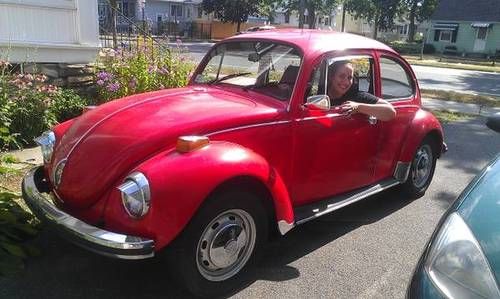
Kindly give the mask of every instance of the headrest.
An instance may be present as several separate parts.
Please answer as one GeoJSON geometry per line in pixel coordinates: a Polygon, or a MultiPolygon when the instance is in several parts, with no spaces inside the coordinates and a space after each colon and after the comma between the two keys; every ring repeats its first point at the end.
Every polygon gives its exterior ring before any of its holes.
{"type": "Polygon", "coordinates": [[[285,70],[279,82],[279,83],[290,84],[294,84],[296,80],[299,70],[299,66],[291,65],[289,65],[285,70]]]}

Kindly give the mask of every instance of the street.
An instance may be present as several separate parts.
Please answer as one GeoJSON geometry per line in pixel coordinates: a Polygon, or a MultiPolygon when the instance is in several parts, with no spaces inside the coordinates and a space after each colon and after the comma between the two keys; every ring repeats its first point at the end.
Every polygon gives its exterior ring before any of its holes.
{"type": "MultiPolygon", "coordinates": [[[[481,94],[493,95],[500,96],[500,73],[491,73],[485,72],[432,67],[416,65],[412,67],[419,81],[420,88],[425,89],[434,89],[454,91],[481,94]]],[[[214,43],[183,43],[182,46],[187,48],[190,56],[197,64],[214,43]]],[[[176,44],[171,44],[171,46],[176,46],[176,44]]]]}
{"type": "MultiPolygon", "coordinates": [[[[251,276],[249,284],[234,294],[233,298],[403,298],[408,282],[418,258],[440,217],[467,184],[482,167],[497,154],[500,148],[500,135],[486,128],[482,118],[444,124],[446,139],[450,150],[438,162],[433,182],[424,197],[414,200],[405,199],[395,190],[385,192],[295,228],[286,235],[270,242],[255,274],[251,276]]],[[[28,260],[25,271],[14,277],[0,278],[0,298],[188,298],[190,297],[166,276],[168,266],[158,257],[150,260],[128,261],[106,258],[81,249],[61,239],[45,229],[35,243],[42,251],[42,255],[28,260]]]]}

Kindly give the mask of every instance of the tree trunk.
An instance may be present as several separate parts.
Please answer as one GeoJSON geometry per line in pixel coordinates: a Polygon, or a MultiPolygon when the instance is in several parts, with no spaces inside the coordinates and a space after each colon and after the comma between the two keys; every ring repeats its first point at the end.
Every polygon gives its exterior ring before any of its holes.
{"type": "Polygon", "coordinates": [[[304,26],[304,13],[305,9],[304,0],[299,0],[299,28],[303,28],[304,26]]]}
{"type": "Polygon", "coordinates": [[[240,28],[241,22],[238,21],[237,24],[237,32],[240,32],[240,28]]]}
{"type": "Polygon", "coordinates": [[[314,8],[310,6],[309,8],[308,6],[308,25],[309,29],[315,29],[316,20],[316,16],[314,8]]]}
{"type": "Polygon", "coordinates": [[[111,7],[112,30],[113,46],[114,49],[117,49],[118,42],[117,41],[117,0],[109,0],[109,3],[111,7]]]}
{"type": "Polygon", "coordinates": [[[375,20],[374,23],[373,35],[373,39],[377,39],[378,35],[378,29],[380,21],[379,18],[380,20],[380,15],[381,14],[377,13],[374,20],[375,20]]]}
{"type": "Polygon", "coordinates": [[[414,41],[415,33],[415,20],[416,16],[417,4],[418,1],[415,0],[412,4],[410,11],[409,18],[410,23],[408,33],[408,42],[412,42],[414,41]]]}

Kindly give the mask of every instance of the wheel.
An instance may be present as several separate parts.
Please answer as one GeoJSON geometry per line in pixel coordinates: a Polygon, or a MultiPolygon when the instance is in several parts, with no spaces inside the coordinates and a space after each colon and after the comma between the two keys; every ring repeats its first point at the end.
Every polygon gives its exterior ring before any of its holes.
{"type": "Polygon", "coordinates": [[[412,162],[408,178],[402,186],[403,191],[411,198],[418,198],[424,195],[432,180],[436,165],[437,153],[433,141],[428,137],[426,137],[416,151],[412,162]]]}
{"type": "Polygon", "coordinates": [[[178,279],[186,288],[190,292],[197,296],[214,298],[226,294],[243,285],[248,271],[257,261],[263,245],[267,239],[268,231],[268,222],[267,213],[257,197],[251,194],[240,192],[229,192],[211,198],[204,204],[191,221],[178,239],[174,241],[167,255],[170,263],[174,264],[172,271],[173,277],[178,279]]]}

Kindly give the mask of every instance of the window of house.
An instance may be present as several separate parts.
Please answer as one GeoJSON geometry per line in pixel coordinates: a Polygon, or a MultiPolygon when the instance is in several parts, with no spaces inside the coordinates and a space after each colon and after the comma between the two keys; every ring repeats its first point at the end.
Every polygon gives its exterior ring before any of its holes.
{"type": "Polygon", "coordinates": [[[382,57],[380,60],[381,84],[382,94],[382,98],[389,101],[397,99],[405,99],[410,97],[413,95],[414,91],[412,76],[408,72],[400,63],[393,59],[388,57],[382,57]]]}
{"type": "Polygon", "coordinates": [[[183,17],[182,16],[182,6],[180,5],[172,5],[171,8],[171,16],[183,17]]]}
{"type": "Polygon", "coordinates": [[[331,21],[329,17],[325,17],[324,24],[324,25],[328,26],[326,25],[331,25],[331,21]]]}
{"type": "Polygon", "coordinates": [[[444,30],[440,32],[440,35],[439,39],[440,41],[444,41],[451,42],[452,32],[449,30],[444,30]]]}
{"type": "Polygon", "coordinates": [[[191,9],[189,8],[186,9],[187,17],[188,18],[192,17],[191,16],[191,9]]]}
{"type": "Polygon", "coordinates": [[[196,8],[198,9],[198,18],[202,18],[203,14],[203,11],[201,7],[196,8]]]}
{"type": "Polygon", "coordinates": [[[486,27],[480,27],[482,28],[478,28],[477,39],[484,40],[486,39],[487,29],[486,27]]]}

